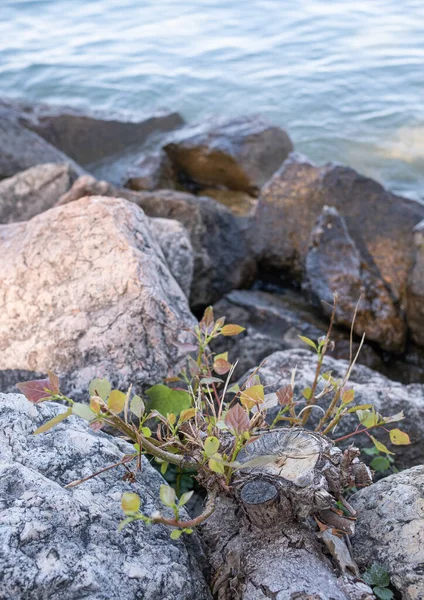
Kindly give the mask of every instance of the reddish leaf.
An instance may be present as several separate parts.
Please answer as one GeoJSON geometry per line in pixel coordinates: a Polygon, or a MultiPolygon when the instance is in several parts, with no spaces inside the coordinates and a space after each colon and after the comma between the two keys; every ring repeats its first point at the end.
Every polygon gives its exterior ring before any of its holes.
{"type": "Polygon", "coordinates": [[[226,360],[221,358],[214,361],[213,368],[216,373],[220,375],[224,375],[225,374],[230,370],[232,365],[227,361],[226,360]]]}
{"type": "Polygon", "coordinates": [[[250,422],[247,414],[240,404],[235,404],[228,412],[225,417],[225,422],[228,427],[238,434],[242,434],[246,431],[248,431],[250,422]]]}
{"type": "Polygon", "coordinates": [[[58,394],[60,390],[59,389],[59,379],[57,375],[52,371],[48,369],[48,378],[50,382],[50,386],[49,388],[53,393],[58,394]]]}
{"type": "Polygon", "coordinates": [[[17,387],[27,399],[31,402],[35,404],[47,399],[52,395],[46,390],[50,390],[51,383],[49,379],[41,379],[39,380],[33,380],[16,384],[17,387]]]}
{"type": "Polygon", "coordinates": [[[93,430],[93,431],[97,431],[101,430],[104,424],[103,421],[99,420],[94,420],[89,423],[89,428],[93,430]]]}
{"type": "Polygon", "coordinates": [[[278,400],[279,404],[283,406],[287,405],[291,403],[293,399],[293,390],[291,386],[292,385],[286,385],[278,390],[276,393],[278,400]]]}
{"type": "Polygon", "coordinates": [[[205,311],[203,317],[199,324],[200,329],[203,331],[208,332],[213,329],[212,328],[214,323],[214,317],[213,308],[214,307],[210,306],[205,309],[205,311]]]}

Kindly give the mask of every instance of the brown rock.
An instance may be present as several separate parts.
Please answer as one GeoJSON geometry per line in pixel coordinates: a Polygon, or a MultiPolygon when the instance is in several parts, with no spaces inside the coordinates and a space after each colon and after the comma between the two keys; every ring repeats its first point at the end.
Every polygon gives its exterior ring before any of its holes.
{"type": "Polygon", "coordinates": [[[98,197],[90,197],[48,211],[27,222],[0,227],[0,253],[2,264],[0,272],[0,308],[2,316],[0,331],[0,369],[23,369],[45,373],[49,368],[63,376],[66,390],[75,394],[86,390],[89,381],[95,377],[108,377],[123,390],[130,384],[144,384],[156,382],[176,369],[183,355],[174,342],[186,336],[184,329],[196,323],[189,310],[186,297],[170,273],[147,218],[139,207],[122,199],[98,197]]]}
{"type": "Polygon", "coordinates": [[[271,125],[259,117],[243,117],[239,119],[211,121],[183,130],[175,140],[164,147],[180,179],[194,182],[202,187],[225,187],[231,190],[243,191],[249,194],[254,195],[294,149],[291,140],[283,129],[271,125]]]}
{"type": "Polygon", "coordinates": [[[301,280],[304,274],[310,233],[324,205],[334,206],[345,220],[348,231],[368,269],[384,281],[396,301],[404,302],[408,276],[414,262],[413,228],[424,216],[424,206],[410,200],[391,194],[376,182],[360,175],[350,168],[332,165],[317,167],[298,157],[293,157],[285,162],[281,168],[265,186],[261,194],[256,215],[256,234],[263,267],[282,270],[287,275],[301,280]]]}
{"type": "Polygon", "coordinates": [[[424,346],[424,220],[415,227],[414,232],[415,262],[408,281],[407,300],[407,319],[412,335],[414,341],[421,346],[424,346]]]}
{"type": "Polygon", "coordinates": [[[69,165],[58,165],[49,163],[32,167],[12,177],[0,181],[0,224],[24,221],[52,207],[65,192],[71,187],[72,183],[77,177],[69,165]]]}
{"type": "Polygon", "coordinates": [[[145,155],[134,164],[128,171],[123,181],[124,186],[135,191],[150,191],[160,189],[175,189],[175,185],[173,169],[168,157],[162,150],[155,153],[145,155]]]}
{"type": "Polygon", "coordinates": [[[406,325],[384,282],[371,271],[362,260],[358,248],[349,234],[344,220],[335,208],[325,206],[311,234],[309,251],[306,258],[306,281],[305,285],[316,304],[320,305],[326,315],[331,315],[334,295],[338,294],[335,323],[350,327],[357,304],[357,312],[353,331],[359,336],[366,333],[366,339],[377,342],[383,349],[390,351],[403,351],[406,339],[406,325]]]}

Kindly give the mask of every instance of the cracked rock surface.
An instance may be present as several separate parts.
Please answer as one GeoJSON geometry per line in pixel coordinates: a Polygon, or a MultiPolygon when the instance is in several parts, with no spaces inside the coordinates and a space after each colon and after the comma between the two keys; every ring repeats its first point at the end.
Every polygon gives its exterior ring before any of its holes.
{"type": "Polygon", "coordinates": [[[50,402],[34,406],[19,394],[0,394],[0,598],[6,600],[75,600],[85,598],[93,600],[210,600],[211,596],[202,572],[203,550],[197,535],[183,536],[176,541],[170,539],[168,529],[161,525],[147,526],[141,522],[133,523],[118,534],[117,528],[123,514],[120,508],[120,498],[124,491],[138,492],[142,503],[141,509],[146,515],[163,508],[159,500],[159,486],[164,480],[143,458],[143,470],[134,485],[122,481],[123,467],[108,471],[74,488],[64,489],[64,485],[120,460],[133,447],[125,442],[102,433],[93,433],[82,419],[71,417],[45,434],[32,435],[33,431],[44,422],[64,410],[63,406],[50,402]]]}

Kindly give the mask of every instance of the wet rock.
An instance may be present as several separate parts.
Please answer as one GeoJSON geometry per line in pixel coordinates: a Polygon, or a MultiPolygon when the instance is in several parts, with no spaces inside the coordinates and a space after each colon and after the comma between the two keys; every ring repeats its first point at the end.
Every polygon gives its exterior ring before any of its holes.
{"type": "Polygon", "coordinates": [[[189,234],[194,253],[194,268],[193,281],[190,298],[190,305],[195,309],[200,309],[215,302],[230,290],[253,282],[256,271],[256,264],[249,239],[248,224],[244,218],[238,219],[226,208],[208,197],[200,197],[176,191],[136,192],[116,187],[104,181],[96,181],[93,177],[85,176],[77,180],[69,192],[60,199],[59,204],[65,204],[83,196],[100,194],[105,196],[122,197],[139,205],[149,217],[175,219],[185,226],[189,234]]]}
{"type": "Polygon", "coordinates": [[[81,175],[84,170],[69,157],[53,146],[37,134],[22,126],[5,116],[0,104],[0,179],[11,177],[22,171],[39,164],[46,163],[52,163],[61,165],[66,164],[70,166],[73,171],[81,175]]]}
{"type": "Polygon", "coordinates": [[[98,376],[111,378],[114,384],[124,390],[130,383],[142,385],[156,382],[178,367],[183,355],[174,342],[187,335],[183,327],[191,328],[196,321],[189,310],[186,298],[170,272],[147,218],[139,207],[122,199],[98,197],[90,197],[50,210],[28,221],[0,227],[0,253],[4,267],[0,273],[0,303],[2,318],[0,333],[0,369],[23,369],[45,373],[49,368],[64,376],[65,390],[75,394],[85,392],[90,380],[98,376]]]}
{"type": "Polygon", "coordinates": [[[185,227],[177,221],[170,219],[154,218],[150,220],[150,225],[164,255],[168,266],[171,273],[186,296],[189,297],[193,278],[194,258],[193,251],[188,233],[185,227]]]}
{"type": "Polygon", "coordinates": [[[345,221],[334,207],[324,207],[311,234],[309,250],[305,262],[305,286],[316,305],[321,306],[323,311],[327,316],[331,315],[335,293],[338,297],[334,322],[350,328],[357,304],[358,306],[353,331],[359,336],[366,333],[366,339],[376,342],[384,349],[390,351],[403,351],[406,340],[406,325],[385,283],[371,271],[366,266],[355,243],[349,234],[345,221]]]}
{"type": "Polygon", "coordinates": [[[20,600],[74,600],[85,597],[95,599],[142,600],[210,600],[211,596],[202,572],[203,549],[196,534],[181,537],[176,542],[170,539],[168,530],[161,525],[147,526],[139,521],[118,532],[118,525],[123,516],[120,506],[121,495],[127,491],[138,493],[141,499],[143,512],[148,515],[163,508],[159,499],[159,487],[164,480],[145,458],[136,483],[130,484],[122,480],[123,468],[110,470],[74,488],[64,489],[64,485],[98,471],[133,451],[132,445],[102,433],[93,433],[82,419],[72,416],[46,434],[32,435],[34,430],[46,421],[64,411],[64,406],[52,403],[44,403],[35,407],[22,396],[0,394],[0,540],[0,598],[20,600]]]}
{"type": "MultiPolygon", "coordinates": [[[[376,429],[373,434],[395,453],[395,463],[398,468],[407,468],[424,462],[424,439],[422,433],[424,429],[424,385],[420,384],[405,385],[394,381],[362,365],[355,365],[349,383],[355,391],[355,404],[372,404],[377,412],[385,416],[394,415],[403,410],[406,418],[399,424],[395,423],[391,428],[398,426],[409,434],[412,445],[396,446],[391,444],[386,433],[376,429]]],[[[296,377],[295,396],[300,402],[304,402],[302,391],[313,383],[316,367],[316,358],[307,350],[294,349],[277,352],[267,357],[265,365],[260,369],[260,377],[268,393],[275,392],[281,387],[290,383],[292,369],[296,368],[296,377]]],[[[348,367],[348,361],[326,357],[324,361],[323,372],[331,371],[334,377],[343,377],[348,367]]],[[[355,430],[359,422],[357,417],[352,414],[344,417],[340,422],[335,435],[329,437],[339,438],[355,430]]],[[[359,435],[347,441],[353,441],[360,447],[368,447],[372,444],[366,435],[359,435]]],[[[320,416],[321,412],[317,410],[312,413],[312,424],[320,416]]]]}
{"type": "Polygon", "coordinates": [[[68,165],[45,164],[32,167],[12,177],[0,181],[0,224],[24,221],[51,208],[64,193],[68,191],[77,176],[68,165]]]}
{"type": "Polygon", "coordinates": [[[375,563],[385,566],[391,578],[391,582],[400,592],[403,600],[419,600],[424,598],[424,466],[418,466],[390,476],[365,489],[359,491],[349,500],[358,513],[356,524],[356,532],[352,540],[354,555],[361,567],[366,568],[375,563]]]}
{"type": "Polygon", "coordinates": [[[118,154],[126,150],[129,146],[142,144],[150,136],[155,133],[169,131],[181,125],[184,119],[176,112],[159,111],[134,122],[120,115],[115,117],[103,114],[99,111],[85,112],[68,107],[60,107],[37,104],[33,105],[17,103],[2,103],[19,119],[20,124],[33,131],[79,163],[85,166],[98,161],[108,156],[118,154]]]}
{"type": "MultiPolygon", "coordinates": [[[[227,322],[239,324],[247,330],[235,337],[216,340],[211,347],[217,353],[228,351],[230,362],[238,361],[234,377],[241,377],[246,371],[259,365],[262,360],[274,352],[295,348],[304,348],[305,344],[299,338],[300,334],[316,341],[327,332],[328,324],[313,311],[301,295],[287,289],[284,294],[279,295],[261,291],[236,290],[231,292],[214,305],[214,312],[216,317],[226,316],[227,322]]],[[[335,358],[345,358],[349,356],[349,341],[343,332],[335,329],[332,336],[336,343],[331,355],[335,358]]],[[[381,359],[371,347],[365,345],[359,359],[367,365],[376,368],[383,368],[381,359]]],[[[354,350],[359,346],[355,341],[354,350]]]]}
{"type": "Polygon", "coordinates": [[[399,301],[401,311],[404,302],[408,276],[414,262],[413,227],[424,218],[424,206],[386,191],[380,184],[359,174],[350,168],[332,165],[317,167],[300,157],[294,157],[287,160],[262,190],[257,209],[255,231],[263,268],[279,270],[281,274],[301,281],[305,272],[305,262],[309,247],[309,236],[325,204],[335,207],[345,220],[348,232],[359,252],[365,268],[383,281],[395,301],[399,301]]]}
{"type": "Polygon", "coordinates": [[[123,181],[123,186],[136,191],[150,191],[160,189],[175,189],[176,184],[172,167],[168,157],[164,151],[160,150],[152,154],[145,155],[134,164],[128,171],[123,181]]]}
{"type": "Polygon", "coordinates": [[[409,327],[414,341],[421,346],[424,346],[424,220],[414,228],[415,262],[409,278],[407,296],[407,318],[409,327]]]}
{"type": "Polygon", "coordinates": [[[192,182],[203,187],[222,187],[255,195],[262,186],[287,157],[293,148],[291,140],[283,129],[271,125],[259,117],[253,116],[227,120],[211,121],[182,130],[176,139],[164,146],[180,181],[185,182],[192,182]]]}

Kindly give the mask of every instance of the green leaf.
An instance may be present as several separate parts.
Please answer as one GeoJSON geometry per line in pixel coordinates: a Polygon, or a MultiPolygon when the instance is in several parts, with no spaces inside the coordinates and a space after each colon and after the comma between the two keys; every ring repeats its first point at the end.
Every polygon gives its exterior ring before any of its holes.
{"type": "Polygon", "coordinates": [[[390,460],[386,457],[381,456],[377,456],[371,461],[370,465],[372,469],[380,473],[382,473],[386,471],[390,468],[390,460]]]}
{"type": "Polygon", "coordinates": [[[298,337],[306,344],[311,347],[316,351],[318,350],[316,343],[314,341],[307,337],[299,335],[298,337]]]}
{"type": "Polygon", "coordinates": [[[378,586],[373,588],[373,593],[374,591],[375,596],[381,600],[391,600],[395,597],[393,593],[390,589],[379,587],[378,586]]]}
{"type": "Polygon", "coordinates": [[[167,485],[163,484],[160,487],[160,498],[162,502],[165,506],[172,507],[175,505],[176,496],[175,491],[174,489],[167,485]]]}
{"type": "Polygon", "coordinates": [[[378,450],[377,450],[374,445],[373,447],[362,448],[362,452],[369,456],[373,456],[378,455],[378,450]]]}
{"type": "Polygon", "coordinates": [[[163,476],[165,475],[169,465],[169,463],[165,461],[163,462],[162,463],[160,469],[161,473],[163,476]]]}
{"type": "Polygon", "coordinates": [[[178,414],[183,410],[185,410],[191,407],[191,397],[189,393],[183,390],[178,390],[170,388],[162,384],[158,384],[148,389],[146,393],[149,398],[149,409],[158,411],[161,414],[166,417],[170,413],[178,414]]]}
{"type": "Polygon", "coordinates": [[[309,387],[308,387],[304,389],[302,393],[303,397],[307,400],[311,400],[310,399],[312,395],[312,389],[309,387]]]}
{"type": "Polygon", "coordinates": [[[223,474],[225,473],[225,469],[224,465],[221,461],[220,459],[222,459],[221,455],[215,453],[214,457],[210,458],[208,465],[211,470],[212,471],[219,474],[223,474]]]}
{"type": "Polygon", "coordinates": [[[152,433],[149,427],[143,426],[145,427],[141,427],[140,431],[143,436],[147,438],[150,438],[152,435],[152,433]]]}
{"type": "Polygon", "coordinates": [[[351,413],[363,411],[365,412],[368,409],[370,409],[374,406],[371,404],[363,404],[361,405],[357,405],[353,407],[351,407],[348,411],[348,413],[351,413]]]}
{"type": "Polygon", "coordinates": [[[382,452],[386,454],[394,454],[394,453],[388,450],[386,446],[375,438],[374,436],[370,435],[371,438],[375,446],[379,452],[382,452]]]}
{"type": "Polygon", "coordinates": [[[33,432],[34,435],[38,434],[43,433],[49,430],[72,414],[72,408],[69,408],[69,409],[62,413],[61,413],[48,421],[41,426],[33,432]]]}
{"type": "Polygon", "coordinates": [[[122,496],[121,501],[121,507],[123,511],[126,515],[132,515],[138,512],[140,508],[140,498],[137,494],[129,492],[125,492],[122,496]]]}
{"type": "Polygon", "coordinates": [[[171,539],[176,540],[182,535],[183,531],[184,530],[175,529],[171,531],[170,535],[171,539]]]}
{"type": "Polygon", "coordinates": [[[101,379],[97,378],[92,380],[89,386],[89,392],[90,396],[99,395],[105,402],[108,397],[111,390],[111,386],[110,382],[106,379],[101,379]]]}
{"type": "Polygon", "coordinates": [[[88,405],[80,403],[74,403],[72,406],[72,413],[86,420],[91,421],[95,419],[96,418],[96,414],[92,411],[88,405]]]}
{"type": "Polygon", "coordinates": [[[384,566],[374,563],[363,575],[363,579],[369,584],[373,586],[383,587],[388,587],[390,584],[390,578],[389,574],[384,566]]]}
{"type": "Polygon", "coordinates": [[[143,415],[145,411],[145,406],[144,402],[140,396],[136,395],[134,395],[130,403],[130,409],[133,414],[139,418],[141,418],[143,415]]]}
{"type": "Polygon", "coordinates": [[[220,442],[218,438],[214,437],[208,437],[205,441],[204,450],[206,457],[210,458],[213,455],[218,451],[220,444],[220,442]]]}
{"type": "Polygon", "coordinates": [[[126,394],[118,390],[112,390],[108,398],[107,404],[109,409],[114,413],[119,414],[124,408],[126,400],[126,394]]]}
{"type": "Polygon", "coordinates": [[[192,496],[194,492],[195,491],[190,491],[181,495],[180,499],[179,500],[179,506],[181,506],[185,505],[189,501],[192,496]]]}
{"type": "Polygon", "coordinates": [[[354,400],[355,391],[352,389],[345,389],[342,394],[341,400],[344,405],[346,405],[350,403],[354,400]]]}
{"type": "Polygon", "coordinates": [[[409,445],[411,442],[408,434],[398,429],[392,429],[389,433],[390,439],[393,445],[409,445]]]}
{"type": "Polygon", "coordinates": [[[361,424],[368,428],[369,427],[375,426],[379,422],[379,418],[377,414],[373,411],[369,410],[357,410],[357,415],[359,420],[361,424]]]}

